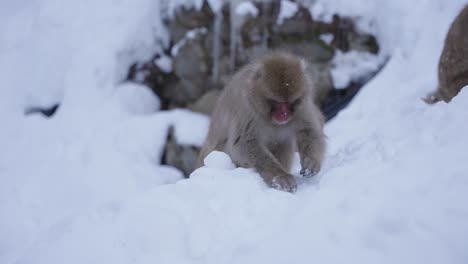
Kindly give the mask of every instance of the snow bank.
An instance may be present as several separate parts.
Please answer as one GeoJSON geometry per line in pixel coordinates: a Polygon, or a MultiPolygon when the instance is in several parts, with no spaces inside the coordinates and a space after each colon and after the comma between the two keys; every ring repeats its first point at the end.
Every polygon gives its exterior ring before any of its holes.
{"type": "MultiPolygon", "coordinates": [[[[146,0],[131,1],[67,2],[46,0],[38,2],[6,2],[1,11],[0,26],[0,144],[4,150],[0,157],[0,263],[301,263],[314,261],[322,263],[467,263],[466,238],[468,234],[468,184],[466,156],[468,122],[466,104],[468,92],[464,91],[449,104],[424,105],[419,98],[436,86],[436,68],[445,33],[464,1],[425,0],[416,2],[365,0],[353,1],[319,0],[312,10],[324,18],[336,11],[359,18],[361,28],[368,27],[384,44],[384,52],[392,56],[387,65],[326,128],[329,145],[326,161],[320,174],[312,179],[302,179],[297,193],[291,194],[267,188],[254,170],[231,167],[228,158],[219,153],[212,155],[207,166],[196,170],[188,180],[181,180],[180,172],[158,164],[168,127],[175,124],[178,140],[200,145],[208,126],[207,118],[182,111],[156,112],[158,101],[144,89],[130,96],[120,83],[132,59],[149,56],[166,44],[166,33],[157,15],[159,2],[146,0]],[[62,104],[52,120],[37,115],[23,116],[26,106],[49,105],[58,102],[62,104]]],[[[168,5],[184,3],[197,5],[198,1],[170,1],[168,5]]],[[[293,174],[300,169],[296,156],[293,174]]]]}
{"type": "Polygon", "coordinates": [[[277,20],[277,24],[282,24],[284,20],[285,19],[293,17],[297,12],[299,9],[299,8],[298,4],[288,0],[281,0],[280,5],[280,9],[277,20]]]}
{"type": "Polygon", "coordinates": [[[236,167],[235,165],[227,154],[223,152],[217,151],[212,151],[204,160],[204,165],[209,168],[219,169],[223,170],[224,169],[233,169],[236,167]]]}
{"type": "Polygon", "coordinates": [[[257,16],[259,12],[258,10],[252,2],[245,1],[238,4],[235,10],[236,15],[240,16],[244,16],[251,15],[252,17],[256,17],[257,16]]]}
{"type": "Polygon", "coordinates": [[[171,54],[172,56],[176,56],[178,53],[180,48],[186,44],[188,40],[194,39],[197,35],[202,34],[207,34],[207,29],[205,28],[197,28],[187,32],[185,36],[178,42],[173,46],[171,50],[171,54]]]}
{"type": "Polygon", "coordinates": [[[154,64],[158,66],[164,73],[169,73],[173,71],[173,63],[171,57],[170,57],[166,55],[162,55],[154,60],[154,64]]]}
{"type": "Polygon", "coordinates": [[[332,68],[331,73],[333,82],[335,88],[340,89],[345,88],[353,81],[361,81],[360,78],[367,78],[371,76],[365,76],[376,72],[381,65],[383,65],[385,60],[385,54],[381,53],[379,55],[375,55],[368,52],[354,51],[354,50],[344,53],[336,49],[335,55],[332,62],[332,68]]]}

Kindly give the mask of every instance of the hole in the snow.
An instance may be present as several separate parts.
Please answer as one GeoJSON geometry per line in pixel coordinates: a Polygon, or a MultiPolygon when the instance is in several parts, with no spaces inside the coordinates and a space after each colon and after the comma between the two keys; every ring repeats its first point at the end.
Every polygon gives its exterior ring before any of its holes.
{"type": "Polygon", "coordinates": [[[389,58],[387,58],[384,63],[380,65],[378,69],[374,72],[372,72],[366,76],[364,76],[357,80],[352,82],[344,89],[334,89],[330,91],[327,97],[323,101],[321,105],[321,109],[324,114],[327,122],[328,121],[335,117],[338,113],[340,111],[346,107],[358,93],[362,87],[382,70],[388,61],[389,58]]]}
{"type": "Polygon", "coordinates": [[[49,107],[30,107],[25,110],[25,115],[40,114],[41,114],[46,117],[50,117],[54,115],[58,109],[60,105],[59,104],[55,104],[49,107]]]}

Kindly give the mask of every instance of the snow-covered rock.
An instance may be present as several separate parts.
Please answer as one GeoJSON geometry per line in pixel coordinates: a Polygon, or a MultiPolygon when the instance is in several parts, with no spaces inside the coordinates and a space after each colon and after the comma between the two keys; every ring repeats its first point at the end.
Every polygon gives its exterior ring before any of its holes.
{"type": "Polygon", "coordinates": [[[257,16],[259,12],[257,8],[253,3],[248,1],[245,1],[238,4],[235,10],[235,14],[239,16],[245,16],[249,15],[253,17],[255,17],[257,16]]]}
{"type": "Polygon", "coordinates": [[[277,20],[277,24],[282,24],[284,20],[285,19],[293,17],[297,12],[299,9],[299,8],[298,4],[288,0],[281,0],[280,5],[280,9],[277,20]]]}

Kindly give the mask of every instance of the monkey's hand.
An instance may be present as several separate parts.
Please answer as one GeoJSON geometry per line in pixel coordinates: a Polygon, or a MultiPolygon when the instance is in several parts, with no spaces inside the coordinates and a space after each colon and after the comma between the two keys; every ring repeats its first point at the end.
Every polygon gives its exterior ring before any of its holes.
{"type": "Polygon", "coordinates": [[[304,177],[310,177],[315,175],[319,172],[321,167],[321,163],[318,159],[307,157],[301,157],[301,164],[302,170],[301,168],[300,174],[304,177]]]}
{"type": "Polygon", "coordinates": [[[270,186],[281,191],[294,192],[297,190],[297,184],[295,179],[293,175],[288,174],[284,174],[286,175],[274,176],[272,177],[270,182],[267,182],[270,186]]]}

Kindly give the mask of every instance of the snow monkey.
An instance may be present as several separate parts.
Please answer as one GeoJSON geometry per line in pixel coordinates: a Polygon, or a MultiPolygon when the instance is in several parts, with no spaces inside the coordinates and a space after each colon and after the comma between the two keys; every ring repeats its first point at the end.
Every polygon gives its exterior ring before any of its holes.
{"type": "Polygon", "coordinates": [[[446,36],[443,49],[439,59],[438,72],[438,85],[437,90],[431,93],[422,99],[427,103],[432,104],[442,100],[448,103],[454,97],[455,97],[464,86],[468,85],[468,5],[465,6],[452,23],[446,36]]]}
{"type": "Polygon", "coordinates": [[[314,103],[314,90],[310,78],[307,74],[307,65],[305,61],[293,55],[286,53],[276,52],[267,55],[261,59],[243,67],[234,75],[224,90],[218,101],[213,113],[208,135],[198,159],[198,166],[202,165],[204,158],[213,150],[225,151],[237,166],[256,169],[268,186],[281,190],[294,192],[297,187],[295,178],[289,173],[294,152],[298,150],[302,167],[301,174],[305,176],[315,175],[320,170],[325,150],[325,137],[323,131],[324,118],[318,107],[314,103]]]}

